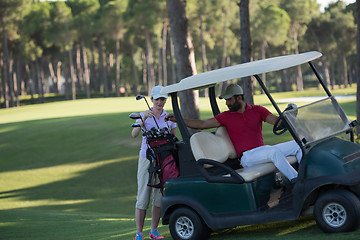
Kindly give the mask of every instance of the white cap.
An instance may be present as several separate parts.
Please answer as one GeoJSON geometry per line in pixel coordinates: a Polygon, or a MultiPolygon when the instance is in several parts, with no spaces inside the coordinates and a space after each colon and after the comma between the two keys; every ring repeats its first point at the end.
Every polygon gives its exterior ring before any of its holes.
{"type": "Polygon", "coordinates": [[[154,87],[153,87],[151,92],[151,96],[153,99],[157,99],[162,97],[167,99],[168,98],[167,94],[160,94],[161,90],[164,87],[159,85],[154,87]]]}

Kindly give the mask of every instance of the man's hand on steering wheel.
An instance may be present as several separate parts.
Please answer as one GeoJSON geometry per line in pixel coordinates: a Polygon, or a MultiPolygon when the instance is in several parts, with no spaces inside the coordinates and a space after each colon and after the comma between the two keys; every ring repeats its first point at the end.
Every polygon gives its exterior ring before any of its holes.
{"type": "MultiPolygon", "coordinates": [[[[280,135],[287,131],[286,125],[285,124],[283,120],[283,113],[286,111],[290,110],[295,109],[297,108],[296,104],[290,103],[284,111],[280,115],[276,121],[273,127],[273,133],[276,135],[280,135]]],[[[297,114],[297,110],[295,113],[295,117],[297,114]]]]}

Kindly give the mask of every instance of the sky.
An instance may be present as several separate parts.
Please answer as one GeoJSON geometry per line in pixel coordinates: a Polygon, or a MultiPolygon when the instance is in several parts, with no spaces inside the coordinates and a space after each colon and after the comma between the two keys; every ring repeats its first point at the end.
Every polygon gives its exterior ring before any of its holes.
{"type": "MultiPolygon", "coordinates": [[[[336,2],[338,0],[317,0],[317,3],[321,5],[320,8],[320,9],[323,13],[325,7],[330,3],[332,2],[336,2]]],[[[353,3],[356,1],[354,0],[341,0],[347,4],[345,5],[351,4],[349,3],[353,3]]]]}

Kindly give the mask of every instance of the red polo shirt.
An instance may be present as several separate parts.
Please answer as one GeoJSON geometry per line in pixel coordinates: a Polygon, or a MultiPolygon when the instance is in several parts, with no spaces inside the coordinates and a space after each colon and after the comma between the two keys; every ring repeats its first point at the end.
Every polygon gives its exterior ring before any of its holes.
{"type": "Polygon", "coordinates": [[[246,109],[244,113],[235,112],[227,111],[221,113],[215,116],[216,120],[223,126],[225,126],[228,132],[230,138],[238,155],[241,156],[243,152],[264,145],[262,133],[262,123],[270,113],[267,109],[261,106],[255,105],[246,104],[246,109]]]}

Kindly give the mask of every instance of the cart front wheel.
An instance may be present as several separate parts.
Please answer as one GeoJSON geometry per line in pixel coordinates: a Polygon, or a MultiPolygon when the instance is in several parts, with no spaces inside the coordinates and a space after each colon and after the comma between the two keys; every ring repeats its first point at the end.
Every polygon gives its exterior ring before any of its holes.
{"type": "Polygon", "coordinates": [[[178,240],[200,240],[208,239],[210,234],[210,230],[209,229],[204,222],[197,213],[190,209],[183,207],[185,208],[180,208],[176,210],[171,214],[170,219],[169,225],[171,236],[172,234],[173,239],[178,240]]]}
{"type": "Polygon", "coordinates": [[[353,231],[356,230],[359,225],[360,221],[360,200],[352,193],[348,191],[344,190],[333,190],[326,193],[319,197],[315,204],[314,214],[317,224],[322,231],[329,233],[333,233],[353,231]]]}

